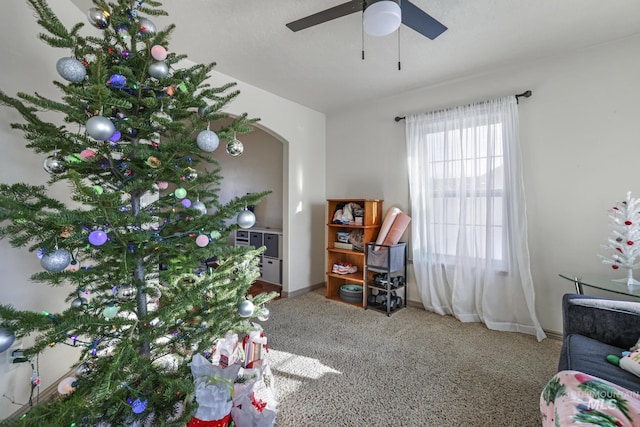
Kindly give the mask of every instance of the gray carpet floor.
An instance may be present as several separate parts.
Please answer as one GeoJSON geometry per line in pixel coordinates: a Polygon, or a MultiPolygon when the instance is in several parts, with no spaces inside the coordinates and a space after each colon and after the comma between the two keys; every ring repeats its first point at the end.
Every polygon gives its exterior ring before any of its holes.
{"type": "Polygon", "coordinates": [[[539,343],[533,336],[514,333],[492,331],[478,323],[462,323],[449,316],[442,316],[413,307],[404,308],[390,316],[372,309],[366,310],[326,299],[323,288],[295,298],[281,299],[269,303],[270,320],[262,322],[270,349],[268,357],[275,380],[276,396],[278,400],[277,427],[350,426],[516,426],[540,426],[538,403],[541,390],[556,370],[561,343],[557,340],[546,339],[539,343]]]}

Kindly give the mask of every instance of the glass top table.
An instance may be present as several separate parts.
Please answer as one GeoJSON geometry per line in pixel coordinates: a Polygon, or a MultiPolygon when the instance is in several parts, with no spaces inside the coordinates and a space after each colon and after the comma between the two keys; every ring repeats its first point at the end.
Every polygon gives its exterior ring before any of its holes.
{"type": "Polygon", "coordinates": [[[594,276],[579,276],[564,274],[559,274],[559,276],[574,283],[576,289],[576,293],[583,294],[583,287],[588,287],[602,290],[624,295],[633,297],[640,298],[640,286],[636,285],[627,285],[626,280],[618,281],[617,280],[594,276]]]}

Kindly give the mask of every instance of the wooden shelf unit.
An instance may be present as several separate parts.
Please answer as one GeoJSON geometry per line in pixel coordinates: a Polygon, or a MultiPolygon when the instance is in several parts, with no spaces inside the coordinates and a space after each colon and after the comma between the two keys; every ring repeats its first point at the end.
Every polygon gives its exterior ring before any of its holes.
{"type": "Polygon", "coordinates": [[[340,286],[347,284],[356,284],[363,287],[363,300],[359,303],[349,303],[357,306],[364,307],[366,295],[364,291],[365,279],[365,255],[363,251],[336,248],[334,244],[338,239],[338,232],[350,232],[354,230],[363,230],[363,247],[369,242],[375,241],[382,223],[382,206],[383,200],[375,199],[327,199],[327,241],[326,298],[350,304],[340,298],[340,286]],[[333,224],[332,222],[337,206],[352,202],[362,206],[364,210],[362,225],[348,224],[333,224]],[[333,265],[339,262],[343,262],[351,264],[357,267],[358,271],[352,274],[342,274],[332,273],[333,265]]]}

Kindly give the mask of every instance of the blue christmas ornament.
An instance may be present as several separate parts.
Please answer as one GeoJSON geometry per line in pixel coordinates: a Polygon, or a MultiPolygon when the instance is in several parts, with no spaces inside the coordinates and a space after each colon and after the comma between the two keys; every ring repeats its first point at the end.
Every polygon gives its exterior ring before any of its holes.
{"type": "Polygon", "coordinates": [[[134,413],[139,414],[143,412],[146,408],[147,404],[147,400],[141,401],[140,399],[136,399],[132,404],[132,409],[134,413]]]}
{"type": "Polygon", "coordinates": [[[120,74],[113,74],[109,79],[109,84],[116,89],[122,89],[125,87],[126,83],[126,77],[120,74]]]}

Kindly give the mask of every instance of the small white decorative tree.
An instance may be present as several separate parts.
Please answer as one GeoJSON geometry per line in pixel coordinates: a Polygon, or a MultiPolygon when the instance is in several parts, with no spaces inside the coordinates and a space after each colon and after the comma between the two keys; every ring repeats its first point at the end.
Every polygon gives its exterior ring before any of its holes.
{"type": "Polygon", "coordinates": [[[625,201],[619,202],[610,210],[609,217],[612,230],[611,236],[608,239],[608,245],[602,246],[610,252],[609,256],[597,255],[602,259],[604,264],[611,265],[612,269],[617,270],[621,268],[627,268],[627,277],[615,281],[626,283],[630,287],[640,285],[640,282],[633,278],[633,269],[640,267],[640,262],[636,262],[636,258],[640,255],[640,199],[635,199],[631,197],[631,192],[628,192],[625,201]]]}

